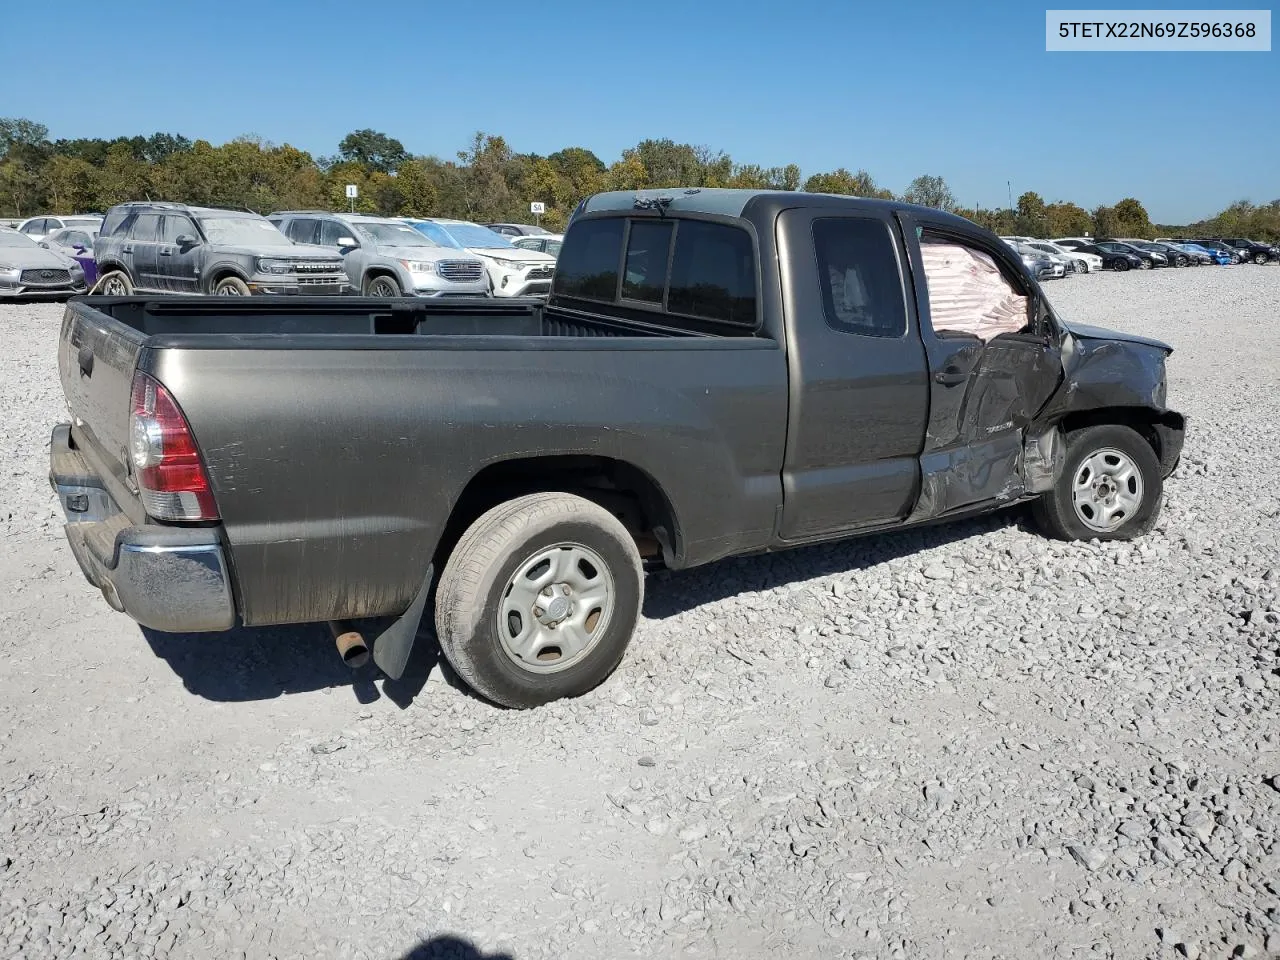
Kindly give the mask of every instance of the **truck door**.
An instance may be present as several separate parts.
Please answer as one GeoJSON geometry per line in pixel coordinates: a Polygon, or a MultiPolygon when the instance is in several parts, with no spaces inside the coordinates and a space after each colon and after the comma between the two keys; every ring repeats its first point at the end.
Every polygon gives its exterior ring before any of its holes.
{"type": "Polygon", "coordinates": [[[921,497],[910,519],[926,519],[972,504],[1016,498],[1023,493],[1022,458],[1026,427],[1049,399],[1062,378],[1060,349],[1049,322],[1047,301],[1014,253],[1001,241],[949,221],[932,222],[902,214],[901,219],[910,252],[917,310],[929,365],[930,412],[926,443],[921,455],[921,497]]]}
{"type": "Polygon", "coordinates": [[[825,210],[795,209],[781,213],[776,227],[786,311],[790,396],[787,443],[783,472],[784,506],[779,536],[785,541],[802,541],[892,522],[907,516],[915,502],[919,483],[919,459],[928,419],[927,359],[918,333],[914,302],[905,283],[907,257],[899,227],[889,214],[834,215],[825,210]]]}

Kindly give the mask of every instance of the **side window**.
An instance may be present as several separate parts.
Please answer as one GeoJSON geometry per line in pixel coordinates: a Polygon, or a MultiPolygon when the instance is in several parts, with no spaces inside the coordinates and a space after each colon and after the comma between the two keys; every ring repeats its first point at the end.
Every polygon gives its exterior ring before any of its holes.
{"type": "Polygon", "coordinates": [[[37,218],[25,224],[20,228],[22,233],[29,235],[34,234],[41,234],[45,232],[44,225],[47,221],[43,218],[37,218]]]}
{"type": "Polygon", "coordinates": [[[87,233],[80,231],[72,231],[66,238],[65,242],[71,245],[79,244],[87,247],[91,246],[92,241],[87,233]]]}
{"type": "Polygon", "coordinates": [[[197,234],[194,226],[188,218],[180,215],[166,214],[163,219],[159,238],[161,242],[172,244],[176,242],[178,237],[184,235],[195,238],[197,234]]]}
{"type": "Polygon", "coordinates": [[[985,250],[953,238],[926,234],[920,240],[933,331],[940,334],[944,331],[971,335],[987,342],[1002,334],[1021,332],[1029,325],[1029,301],[1020,285],[1001,268],[998,260],[985,250]]]}
{"type": "Polygon", "coordinates": [[[156,240],[159,232],[161,216],[157,214],[140,214],[134,224],[129,238],[136,241],[152,241],[156,240]]]}
{"type": "Polygon", "coordinates": [[[667,300],[668,312],[753,328],[757,321],[755,268],[755,253],[750,235],[739,227],[694,220],[681,220],[676,233],[667,300]]]}
{"type": "Polygon", "coordinates": [[[813,223],[813,236],[826,323],[837,331],[867,336],[900,337],[906,332],[906,312],[900,269],[894,249],[894,240],[887,223],[873,218],[822,218],[813,223]]]}
{"type": "Polygon", "coordinates": [[[622,299],[660,304],[663,298],[673,226],[670,222],[632,221],[627,246],[622,292],[622,299]]]}
{"type": "Polygon", "coordinates": [[[109,212],[102,225],[100,232],[101,236],[111,236],[125,233],[125,229],[132,216],[125,211],[120,210],[109,212]]]}
{"type": "Polygon", "coordinates": [[[553,284],[554,293],[563,296],[601,301],[613,301],[617,291],[619,265],[625,220],[620,217],[578,221],[570,231],[555,272],[553,284]]]}
{"type": "MultiPolygon", "coordinates": [[[[296,243],[316,244],[320,225],[320,221],[312,218],[296,218],[290,222],[287,232],[287,236],[296,243]]],[[[336,239],[332,245],[336,245],[336,239]]]]}
{"type": "Polygon", "coordinates": [[[322,246],[338,247],[340,238],[347,237],[355,240],[354,230],[339,220],[324,220],[319,222],[319,240],[309,242],[317,242],[322,246]]]}

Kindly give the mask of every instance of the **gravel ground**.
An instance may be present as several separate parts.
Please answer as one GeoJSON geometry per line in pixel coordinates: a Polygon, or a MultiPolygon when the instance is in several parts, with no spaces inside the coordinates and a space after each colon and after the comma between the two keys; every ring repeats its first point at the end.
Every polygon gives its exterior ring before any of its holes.
{"type": "Polygon", "coordinates": [[[454,688],[423,645],[407,679],[394,684],[344,668],[319,629],[241,631],[221,638],[148,635],[109,608],[75,570],[45,478],[48,429],[65,413],[54,367],[59,305],[0,306],[2,359],[0,620],[9,639],[0,672],[0,957],[425,957],[606,958],[672,956],[786,957],[1280,957],[1280,733],[1275,704],[1280,688],[1280,323],[1280,267],[1237,267],[1058,280],[1049,292],[1066,316],[1158,336],[1172,342],[1170,401],[1191,417],[1191,434],[1158,528],[1138,544],[1068,545],[1041,540],[1013,515],[651,577],[642,628],[618,675],[591,696],[530,712],[499,712],[454,688]]]}

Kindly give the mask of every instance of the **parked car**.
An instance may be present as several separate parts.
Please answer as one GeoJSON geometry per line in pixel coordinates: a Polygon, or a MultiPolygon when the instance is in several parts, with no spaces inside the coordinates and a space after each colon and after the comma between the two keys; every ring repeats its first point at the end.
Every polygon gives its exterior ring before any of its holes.
{"type": "Polygon", "coordinates": [[[483,259],[488,276],[490,293],[499,297],[515,297],[546,294],[550,288],[556,260],[547,254],[517,247],[507,237],[479,224],[466,221],[433,218],[429,219],[409,219],[405,221],[431,239],[442,244],[454,244],[483,259]]]}
{"type": "Polygon", "coordinates": [[[93,249],[98,233],[96,229],[76,227],[65,227],[46,236],[39,244],[47,249],[52,249],[76,261],[85,273],[86,282],[91,288],[97,279],[96,262],[93,249]]]}
{"type": "Polygon", "coordinates": [[[1122,252],[1128,252],[1138,257],[1141,262],[1140,269],[1151,269],[1157,267],[1168,266],[1168,259],[1162,255],[1143,250],[1125,242],[1112,239],[1101,239],[1094,244],[1097,248],[1115,253],[1122,252]]]}
{"type": "Polygon", "coordinates": [[[1038,280],[1060,278],[1067,274],[1070,262],[1067,258],[1036,249],[1024,243],[1006,239],[1005,242],[1018,253],[1024,264],[1038,280]]]}
{"type": "Polygon", "coordinates": [[[83,269],[75,261],[58,251],[44,248],[25,234],[5,228],[0,230],[0,298],[32,298],[65,297],[86,291],[87,283],[83,269]]]}
{"type": "Polygon", "coordinates": [[[1088,237],[1065,237],[1052,240],[1054,244],[1073,249],[1077,249],[1080,247],[1094,244],[1097,239],[1088,237]]]}
{"type": "Polygon", "coordinates": [[[93,215],[59,216],[45,215],[29,218],[21,222],[16,229],[38,242],[49,234],[68,227],[75,227],[99,230],[104,217],[93,215]]]}
{"type": "Polygon", "coordinates": [[[1211,263],[1221,265],[1227,265],[1238,262],[1238,257],[1218,249],[1213,249],[1197,244],[1186,241],[1157,241],[1167,243],[1190,254],[1205,263],[1211,263]]]}
{"type": "Polygon", "coordinates": [[[558,257],[563,241],[563,234],[549,234],[539,236],[532,236],[516,237],[512,239],[513,245],[520,248],[546,253],[553,257],[558,257]]]}
{"type": "Polygon", "coordinates": [[[1084,253],[1046,240],[1032,240],[1026,242],[1028,246],[1040,251],[1062,257],[1071,262],[1073,272],[1081,274],[1101,271],[1103,267],[1103,260],[1095,254],[1084,253]]]}
{"type": "Polygon", "coordinates": [[[1186,423],[1166,402],[1166,343],[1065,322],[1004,242],[971,222],[935,209],[852,197],[707,188],[607,193],[589,198],[574,212],[548,302],[508,304],[419,299],[382,311],[374,300],[339,299],[300,311],[273,302],[78,298],[67,307],[57,357],[70,417],[51,435],[50,476],[67,519],[66,536],[83,571],[110,604],[156,631],[201,632],[264,624],[328,621],[348,659],[367,649],[387,676],[401,677],[430,595],[439,644],[463,682],[496,703],[523,708],[591,690],[619,666],[641,611],[644,564],[672,569],[1028,504],[1044,533],[1071,541],[1136,539],[1157,523],[1164,482],[1179,461],[1186,423]],[[359,619],[392,618],[376,638],[359,619]],[[956,296],[971,282],[994,298],[956,296]]]}
{"type": "Polygon", "coordinates": [[[1191,262],[1191,257],[1185,252],[1166,244],[1138,239],[1131,239],[1122,241],[1140,250],[1162,257],[1166,265],[1175,266],[1188,266],[1191,262]]]}
{"type": "Polygon", "coordinates": [[[490,223],[484,225],[488,228],[509,237],[532,236],[546,235],[550,232],[539,226],[533,225],[509,223],[490,223]]]}
{"type": "Polygon", "coordinates": [[[1125,249],[1119,244],[1110,245],[1106,248],[1096,244],[1089,244],[1074,248],[1081,252],[1093,254],[1099,256],[1103,261],[1104,268],[1123,272],[1132,269],[1146,269],[1150,267],[1137,252],[1125,249]]]}
{"type": "Polygon", "coordinates": [[[265,294],[288,295],[335,295],[347,293],[348,284],[341,257],[325,247],[295,244],[264,217],[250,212],[158,202],[129,202],[109,209],[94,249],[103,293],[122,297],[134,291],[241,296],[265,294]]]}
{"type": "Polygon", "coordinates": [[[1236,237],[1218,238],[1224,243],[1235,249],[1239,254],[1242,262],[1249,261],[1259,265],[1265,264],[1272,260],[1280,258],[1280,247],[1243,238],[1236,237]]]}
{"type": "Polygon", "coordinates": [[[1220,254],[1229,258],[1232,264],[1242,263],[1242,252],[1234,247],[1221,240],[1211,239],[1196,239],[1189,241],[1200,247],[1220,254]]]}
{"type": "Polygon", "coordinates": [[[283,211],[270,214],[268,219],[293,241],[337,250],[343,257],[347,277],[352,289],[373,297],[428,296],[488,296],[488,283],[484,262],[455,245],[436,242],[400,219],[320,211],[283,211]]]}

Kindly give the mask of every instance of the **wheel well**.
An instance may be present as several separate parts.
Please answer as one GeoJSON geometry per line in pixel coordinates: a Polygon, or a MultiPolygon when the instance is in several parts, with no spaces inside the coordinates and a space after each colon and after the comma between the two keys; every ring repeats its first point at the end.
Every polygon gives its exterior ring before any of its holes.
{"type": "Polygon", "coordinates": [[[1173,465],[1169,461],[1177,456],[1181,445],[1175,450],[1165,440],[1171,431],[1181,433],[1185,428],[1185,420],[1180,414],[1146,407],[1109,407],[1067,414],[1059,423],[1060,428],[1066,433],[1092,426],[1116,424],[1131,427],[1148,442],[1164,468],[1171,469],[1173,465]]]}
{"type": "Polygon", "coordinates": [[[625,462],[603,457],[570,455],[527,458],[506,461],[488,466],[473,477],[456,500],[436,551],[436,569],[440,569],[462,534],[479,516],[496,505],[525,494],[556,491],[576,494],[597,503],[615,515],[631,533],[642,557],[648,562],[660,562],[669,565],[678,553],[678,529],[673,509],[661,487],[648,473],[625,462]]]}
{"type": "Polygon", "coordinates": [[[365,284],[378,277],[389,277],[396,281],[397,285],[400,283],[399,278],[394,271],[386,267],[371,267],[365,271],[364,282],[365,284]]]}

